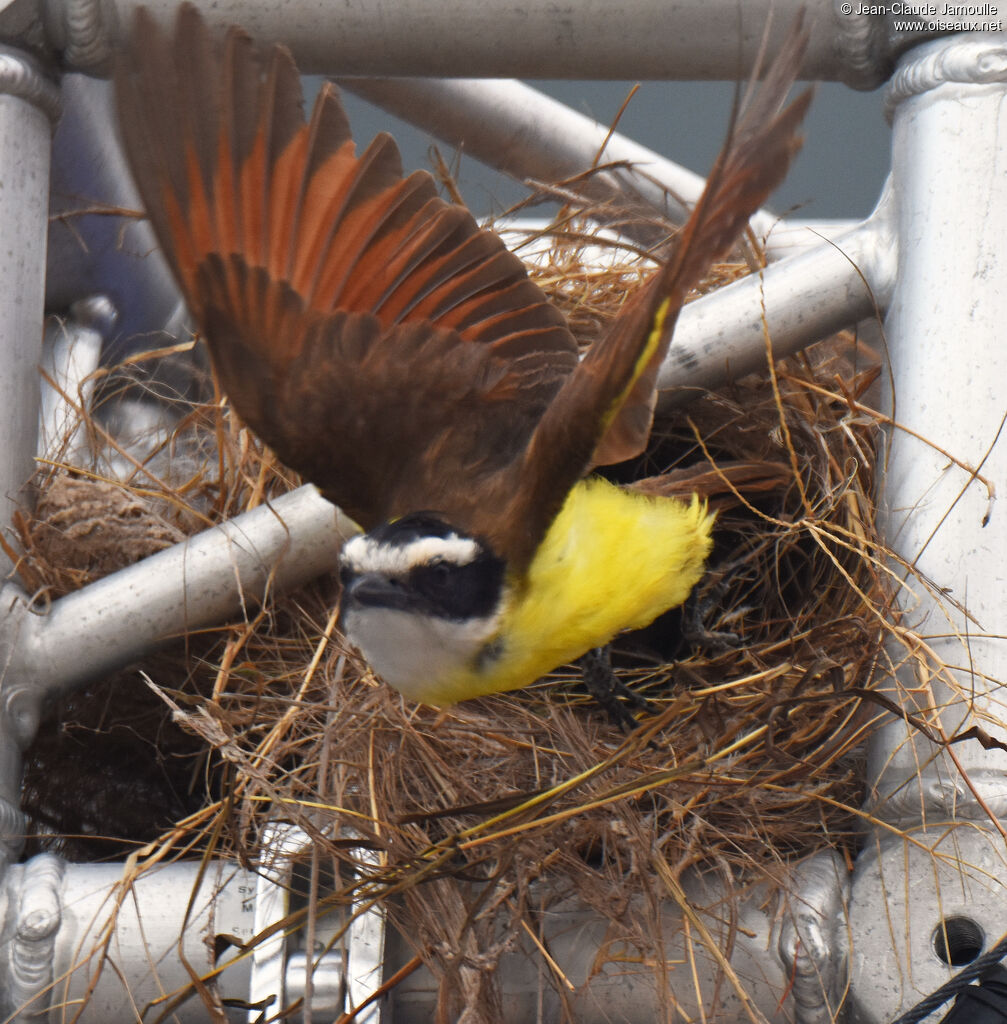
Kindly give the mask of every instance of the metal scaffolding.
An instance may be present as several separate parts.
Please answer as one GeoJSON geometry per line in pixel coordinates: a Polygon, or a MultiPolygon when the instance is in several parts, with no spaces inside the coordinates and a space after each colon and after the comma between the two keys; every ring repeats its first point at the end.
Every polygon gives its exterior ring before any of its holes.
{"type": "MultiPolygon", "coordinates": [[[[1004,437],[1007,238],[1007,41],[1002,34],[947,35],[903,29],[887,16],[849,15],[826,0],[816,4],[804,76],[872,86],[886,80],[894,133],[891,178],[873,214],[862,223],[843,225],[788,225],[760,212],[752,221],[775,260],[766,270],[693,303],[683,311],[660,383],[679,397],[764,364],[764,325],[782,356],[879,312],[884,319],[890,367],[888,414],[904,428],[888,432],[879,505],[887,543],[901,561],[906,627],[956,669],[939,696],[939,727],[951,738],[978,724],[998,740],[1007,740],[1001,685],[1007,678],[1005,603],[1007,520],[971,473],[918,438],[930,435],[989,481],[1007,481],[1007,441],[1004,437]],[[910,585],[909,568],[929,586],[910,585]]],[[[110,672],[185,630],[221,621],[271,588],[289,589],[329,569],[349,524],[309,487],[158,554],[42,608],[9,579],[0,590],[0,847],[4,856],[0,1008],[9,1020],[60,1020],[88,994],[80,1021],[125,1020],[135,1006],[188,979],[180,952],[194,971],[223,969],[222,991],[250,1005],[270,993],[289,1001],[305,991],[306,959],[293,936],[279,933],[250,957],[221,953],[202,940],[207,928],[245,939],[283,919],[296,889],[294,860],[306,837],[278,825],[258,874],[227,863],[167,865],[141,878],[113,936],[118,974],[93,981],[79,962],[122,882],[122,865],[77,865],[47,854],[19,864],[21,754],[36,732],[42,700],[110,672]]],[[[1007,932],[1006,755],[975,740],[935,747],[895,715],[871,737],[868,761],[869,826],[852,877],[838,857],[824,852],[793,871],[785,908],[771,914],[758,891],[745,898],[731,964],[750,981],[750,1002],[728,1002],[731,1020],[749,1020],[754,1005],[769,1020],[886,1022],[944,982],[957,964],[951,938],[977,953],[1007,932]]],[[[397,76],[515,75],[734,78],[747,70],[770,9],[781,33],[797,0],[659,2],[655,0],[592,0],[566,5],[468,0],[375,0],[338,6],[321,0],[229,0],[202,5],[211,23],[239,22],[260,39],[288,42],[304,70],[387,79],[355,82],[354,89],[456,141],[513,174],[540,178],[582,170],[597,150],[598,127],[517,82],[405,80],[397,76]]],[[[96,235],[86,265],[57,240],[46,257],[51,135],[63,79],[69,141],[53,167],[54,181],[98,174],[106,198],[135,205],[103,86],[67,71],[105,72],[134,0],[17,0],[1,5],[0,85],[0,518],[8,523],[38,447],[38,364],[78,378],[116,316],[130,333],[161,330],[177,311],[178,299],[160,259],[128,259],[153,247],[149,230],[137,223],[115,245],[96,235]],[[64,315],[63,328],[42,346],[45,308],[64,315]]],[[[593,914],[575,905],[552,919],[551,950],[577,984],[578,1021],[653,1020],[653,992],[630,988],[618,974],[591,975],[593,914]]],[[[346,990],[357,1005],[400,966],[405,953],[375,912],[360,915],[341,946],[316,965],[310,989],[319,1014],[339,1015],[346,990]]],[[[608,146],[615,158],[650,164],[646,180],[627,171],[598,178],[597,187],[676,214],[665,188],[687,201],[702,183],[695,176],[617,136],[608,146]]],[[[429,1021],[434,987],[421,971],[357,1020],[429,1021]]],[[[501,967],[501,986],[516,1022],[526,1020],[537,975],[518,949],[501,967]]],[[[698,874],[682,883],[696,901],[721,898],[720,884],[698,874]]],[[[917,683],[908,664],[888,696],[906,707],[917,683]]],[[[701,991],[714,987],[720,966],[710,960],[694,966],[701,991]]],[[[173,1011],[178,1021],[204,1020],[203,1007],[196,1000],[173,1011]]],[[[49,394],[41,423],[58,430],[59,402],[49,394]]],[[[176,0],[149,3],[166,20],[176,0]]],[[[681,910],[668,907],[669,935],[681,910]]]]}

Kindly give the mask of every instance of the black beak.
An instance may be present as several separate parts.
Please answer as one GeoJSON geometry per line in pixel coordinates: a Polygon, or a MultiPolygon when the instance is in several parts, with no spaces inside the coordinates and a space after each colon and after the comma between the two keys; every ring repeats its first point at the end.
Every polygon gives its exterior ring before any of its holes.
{"type": "Polygon", "coordinates": [[[351,605],[396,609],[405,609],[410,605],[409,596],[402,584],[379,573],[363,573],[350,579],[344,586],[343,604],[344,608],[351,605]]]}

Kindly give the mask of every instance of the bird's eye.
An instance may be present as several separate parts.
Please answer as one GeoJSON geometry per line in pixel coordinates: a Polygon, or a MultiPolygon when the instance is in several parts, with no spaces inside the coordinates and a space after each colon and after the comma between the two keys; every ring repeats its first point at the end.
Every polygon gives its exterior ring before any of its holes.
{"type": "Polygon", "coordinates": [[[451,566],[443,561],[435,561],[428,564],[422,572],[422,576],[425,580],[427,586],[439,591],[447,590],[453,578],[451,566]]]}

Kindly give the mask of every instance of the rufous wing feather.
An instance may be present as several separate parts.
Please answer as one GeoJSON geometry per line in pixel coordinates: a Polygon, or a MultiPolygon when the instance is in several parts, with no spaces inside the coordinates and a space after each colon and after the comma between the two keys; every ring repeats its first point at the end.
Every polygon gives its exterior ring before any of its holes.
{"type": "MultiPolygon", "coordinates": [[[[306,308],[302,297],[260,267],[249,267],[240,256],[211,255],[200,264],[195,280],[204,301],[203,320],[207,333],[215,339],[218,373],[228,381],[234,406],[245,409],[248,426],[270,442],[281,461],[308,476],[350,516],[366,527],[419,509],[440,514],[455,525],[498,540],[494,523],[501,499],[493,490],[514,457],[510,449],[516,434],[529,433],[542,412],[541,358],[536,354],[534,372],[527,374],[521,362],[498,359],[490,347],[463,341],[457,333],[420,320],[385,328],[374,314],[344,311],[322,314],[306,308]],[[283,336],[283,356],[278,358],[268,339],[283,336]]],[[[563,373],[562,362],[551,371],[563,373]]]]}
{"type": "Polygon", "coordinates": [[[217,38],[192,4],[181,5],[172,32],[164,32],[150,13],[140,8],[115,76],[122,136],[144,204],[185,297],[208,343],[216,370],[237,411],[283,459],[370,526],[403,504],[440,511],[466,528],[473,485],[483,476],[521,454],[540,415],[577,362],[576,345],[563,319],[496,235],[479,228],[467,210],[444,201],[425,171],[403,177],[398,149],[388,135],[380,135],[358,156],[336,90],[326,84],[306,120],[299,77],[291,56],[281,45],[261,52],[238,27],[217,38]],[[361,484],[357,462],[381,443],[395,450],[395,466],[413,466],[399,481],[361,484]],[[471,370],[474,383],[464,394],[484,397],[481,409],[460,404],[453,427],[444,426],[449,407],[435,393],[456,394],[463,383],[450,366],[471,370]],[[455,478],[456,498],[430,480],[470,467],[475,460],[474,479],[455,478]],[[473,438],[493,446],[481,456],[473,438]]]}
{"type": "Polygon", "coordinates": [[[759,88],[751,92],[709,176],[704,191],[678,239],[674,253],[665,266],[656,272],[564,383],[537,427],[522,464],[520,491],[524,498],[521,512],[529,532],[525,557],[529,557],[576,480],[594,465],[613,463],[640,453],[646,443],[652,421],[657,373],[669,345],[675,320],[688,293],[699,283],[711,264],[731,246],[753,213],[782,179],[801,144],[797,132],[811,99],[810,89],[785,106],[786,97],[800,69],[808,34],[799,15],[759,88]]]}
{"type": "MultiPolygon", "coordinates": [[[[667,353],[677,315],[689,292],[698,285],[714,261],[724,255],[738,238],[753,213],[782,180],[801,145],[797,131],[813,96],[809,88],[784,108],[785,101],[798,72],[809,37],[800,11],[761,84],[753,76],[735,122],[708,178],[708,184],[678,240],[672,257],[617,319],[604,346],[598,346],[590,359],[598,361],[597,374],[607,379],[632,381],[624,397],[618,392],[592,456],[592,465],[606,465],[637,456],[646,445],[653,419],[657,375],[667,353]],[[632,362],[633,345],[647,338],[641,369],[632,362]]],[[[763,55],[760,51],[756,74],[763,55]]]]}

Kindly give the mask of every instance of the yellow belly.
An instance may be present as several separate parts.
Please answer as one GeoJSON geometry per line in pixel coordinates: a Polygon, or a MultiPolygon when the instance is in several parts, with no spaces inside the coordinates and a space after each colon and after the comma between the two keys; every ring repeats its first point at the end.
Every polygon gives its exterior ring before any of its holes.
{"type": "Polygon", "coordinates": [[[599,477],[581,481],[571,492],[534,559],[524,579],[511,581],[512,593],[502,615],[494,652],[452,679],[445,679],[426,700],[437,705],[529,685],[542,675],[611,640],[621,630],[642,628],[663,612],[682,603],[699,580],[712,544],[711,534],[714,518],[696,496],[690,504],[676,499],[645,496],[616,487],[599,477]]]}

